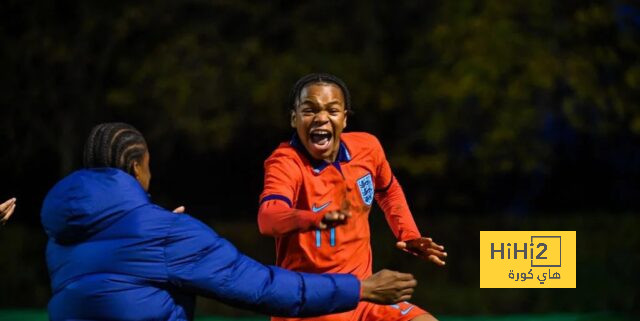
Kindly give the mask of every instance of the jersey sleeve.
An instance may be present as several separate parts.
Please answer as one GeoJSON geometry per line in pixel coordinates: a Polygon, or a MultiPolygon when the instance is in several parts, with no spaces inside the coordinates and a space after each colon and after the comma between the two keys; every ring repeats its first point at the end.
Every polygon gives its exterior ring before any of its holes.
{"type": "Polygon", "coordinates": [[[403,241],[420,237],[420,233],[415,223],[402,188],[393,175],[391,168],[380,142],[372,135],[374,151],[374,158],[376,162],[375,193],[375,199],[383,211],[386,219],[395,236],[398,240],[403,241]]]}
{"type": "Polygon", "coordinates": [[[311,229],[318,225],[323,216],[313,212],[293,208],[302,182],[302,174],[299,167],[291,157],[277,151],[265,161],[265,167],[264,188],[260,198],[260,207],[258,213],[258,224],[261,234],[271,236],[281,236],[293,232],[299,232],[311,229]]]}
{"type": "Polygon", "coordinates": [[[389,187],[386,191],[376,193],[375,196],[376,201],[384,212],[385,217],[397,240],[402,241],[418,238],[421,236],[411,213],[403,191],[397,180],[393,179],[389,187]]]}
{"type": "Polygon", "coordinates": [[[374,183],[376,192],[383,192],[387,190],[391,185],[393,178],[393,174],[389,163],[387,159],[383,149],[379,141],[375,136],[371,136],[372,140],[373,150],[375,165],[375,170],[376,170],[374,183]]]}
{"type": "Polygon", "coordinates": [[[309,211],[291,208],[282,202],[275,199],[265,201],[261,203],[258,213],[258,225],[261,234],[269,236],[282,236],[294,232],[300,232],[309,230],[315,228],[319,224],[323,217],[323,215],[309,211]]]}
{"type": "Polygon", "coordinates": [[[296,196],[302,183],[302,174],[300,169],[292,158],[281,153],[276,152],[267,159],[264,164],[265,175],[264,176],[264,187],[260,197],[260,203],[271,200],[280,200],[292,207],[297,198],[296,196]]]}
{"type": "Polygon", "coordinates": [[[185,214],[178,214],[166,241],[165,253],[169,282],[184,291],[216,299],[234,306],[276,316],[313,316],[346,311],[356,307],[360,297],[360,283],[355,276],[344,274],[312,274],[300,273],[261,264],[239,252],[234,246],[203,223],[185,214]]]}

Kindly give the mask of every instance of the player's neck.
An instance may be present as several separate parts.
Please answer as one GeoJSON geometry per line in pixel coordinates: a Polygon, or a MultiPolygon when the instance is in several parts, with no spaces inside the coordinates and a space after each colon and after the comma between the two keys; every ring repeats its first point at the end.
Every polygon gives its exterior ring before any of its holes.
{"type": "Polygon", "coordinates": [[[338,140],[335,145],[336,146],[333,146],[331,154],[326,157],[325,156],[322,160],[328,163],[332,163],[335,162],[339,153],[340,143],[340,141],[338,140]]]}

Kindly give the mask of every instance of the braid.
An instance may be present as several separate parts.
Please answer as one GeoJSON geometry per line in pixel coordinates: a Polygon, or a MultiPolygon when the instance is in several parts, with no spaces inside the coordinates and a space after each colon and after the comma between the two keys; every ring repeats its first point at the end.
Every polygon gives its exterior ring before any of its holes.
{"type": "Polygon", "coordinates": [[[116,167],[112,161],[112,154],[111,150],[112,138],[114,133],[117,129],[117,124],[113,124],[110,126],[105,126],[104,130],[102,131],[102,135],[100,141],[99,149],[96,150],[101,165],[104,165],[104,167],[116,167]]]}
{"type": "Polygon", "coordinates": [[[141,133],[132,126],[124,123],[103,123],[96,126],[92,129],[84,147],[83,160],[85,168],[111,167],[120,169],[130,174],[133,174],[133,160],[140,161],[147,150],[147,145],[145,140],[141,133]]]}
{"type": "Polygon", "coordinates": [[[96,137],[98,134],[98,129],[99,129],[96,125],[91,131],[85,143],[85,145],[83,151],[83,164],[85,168],[89,168],[89,164],[94,164],[95,160],[95,156],[94,155],[92,146],[96,145],[95,144],[96,137]]]}
{"type": "Polygon", "coordinates": [[[335,85],[339,87],[343,93],[345,104],[345,109],[348,114],[354,113],[351,106],[351,95],[345,83],[339,78],[331,74],[325,73],[313,73],[302,77],[295,83],[290,92],[288,108],[295,109],[299,102],[301,92],[307,85],[315,83],[326,83],[335,85]]]}

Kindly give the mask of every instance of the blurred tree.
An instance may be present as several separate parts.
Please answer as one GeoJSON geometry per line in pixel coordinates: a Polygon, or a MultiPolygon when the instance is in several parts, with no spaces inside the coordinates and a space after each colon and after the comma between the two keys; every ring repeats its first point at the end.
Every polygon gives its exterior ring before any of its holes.
{"type": "MultiPolygon", "coordinates": [[[[575,2],[540,1],[535,2],[486,0],[445,2],[440,5],[436,20],[414,30],[411,49],[403,56],[407,87],[411,89],[411,104],[403,122],[416,129],[413,135],[399,142],[395,155],[397,164],[414,175],[427,175],[456,180],[455,185],[468,193],[448,204],[466,207],[478,201],[478,196],[491,197],[497,191],[501,199],[509,200],[515,198],[508,185],[519,182],[530,182],[536,175],[547,175],[558,160],[555,153],[563,138],[554,127],[554,120],[568,120],[570,131],[585,135],[592,141],[610,142],[613,136],[637,137],[635,116],[640,110],[633,90],[639,46],[637,25],[624,31],[617,24],[614,3],[609,1],[575,2]],[[434,151],[427,157],[423,152],[427,147],[434,151]]],[[[525,193],[540,193],[531,189],[530,184],[525,184],[525,193]]],[[[585,154],[599,153],[598,148],[585,154]]]]}
{"type": "MultiPolygon", "coordinates": [[[[432,207],[459,210],[500,210],[520,202],[525,209],[542,198],[553,206],[557,200],[547,191],[572,190],[568,186],[581,185],[580,171],[611,167],[615,175],[604,173],[599,177],[608,186],[608,176],[620,177],[616,190],[639,190],[629,177],[639,177],[640,152],[635,148],[640,130],[640,111],[637,104],[640,75],[637,6],[604,0],[587,2],[467,0],[452,2],[405,1],[401,4],[364,1],[310,1],[305,3],[195,0],[158,2],[6,1],[1,4],[2,78],[0,143],[8,150],[0,161],[3,168],[12,168],[14,180],[39,165],[36,177],[58,178],[79,165],[79,150],[87,130],[97,122],[119,120],[133,123],[143,131],[154,148],[154,163],[171,176],[156,188],[163,191],[178,177],[176,173],[180,159],[194,160],[190,174],[230,163],[244,169],[230,190],[260,184],[260,162],[276,144],[290,136],[285,100],[290,86],[299,76],[312,71],[329,71],[345,79],[353,91],[356,116],[350,119],[349,130],[367,130],[380,136],[417,209],[432,207]],[[584,165],[571,169],[578,160],[584,165]]],[[[586,195],[579,188],[568,199],[569,204],[586,195]]],[[[250,204],[256,193],[238,198],[239,203],[250,204]]],[[[243,212],[252,214],[254,205],[243,205],[243,212]]],[[[627,195],[627,207],[640,205],[627,195]]],[[[611,193],[604,187],[597,192],[611,193]]]]}

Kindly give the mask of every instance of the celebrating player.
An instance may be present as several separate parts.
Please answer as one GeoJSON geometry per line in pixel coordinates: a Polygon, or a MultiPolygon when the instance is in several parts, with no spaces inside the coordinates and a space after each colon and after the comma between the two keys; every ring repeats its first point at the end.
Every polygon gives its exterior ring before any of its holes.
{"type": "MultiPolygon", "coordinates": [[[[277,266],[298,271],[311,272],[351,273],[362,279],[372,274],[372,258],[368,217],[374,198],[384,212],[386,219],[398,241],[396,247],[442,266],[446,264],[444,247],[419,234],[400,185],[394,177],[381,145],[373,135],[359,132],[343,133],[351,107],[349,90],[342,80],[330,74],[310,74],[297,81],[290,94],[291,126],[296,130],[290,142],[280,144],[265,162],[264,190],[261,195],[258,222],[261,234],[276,237],[277,266]]],[[[428,312],[407,302],[393,305],[377,305],[361,301],[356,310],[311,319],[336,321],[347,320],[436,320],[428,312]]],[[[274,316],[271,320],[292,320],[274,316]]]]}

